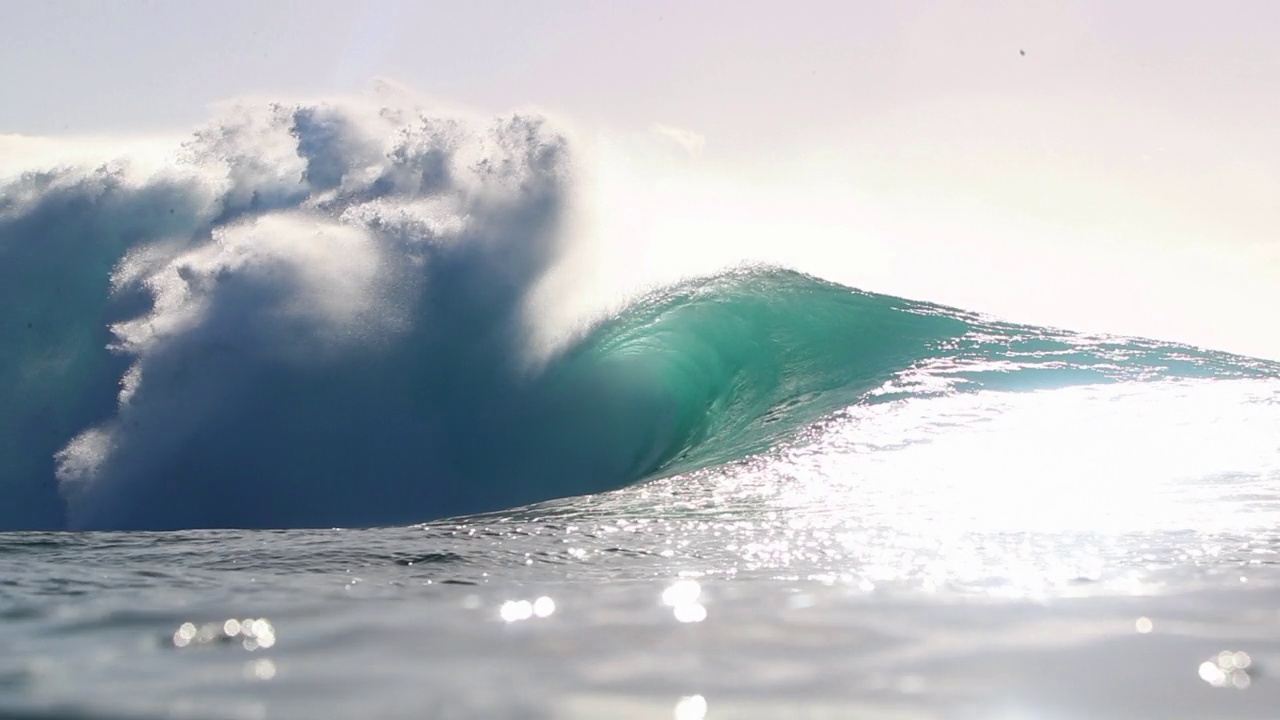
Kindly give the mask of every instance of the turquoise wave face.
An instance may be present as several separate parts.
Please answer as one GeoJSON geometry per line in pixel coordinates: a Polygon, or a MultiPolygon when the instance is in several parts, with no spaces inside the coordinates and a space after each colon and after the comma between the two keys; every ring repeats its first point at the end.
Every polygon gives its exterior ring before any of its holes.
{"type": "Polygon", "coordinates": [[[907,301],[863,293],[780,269],[756,268],[689,282],[652,294],[597,328],[549,369],[544,394],[569,397],[579,394],[584,380],[607,389],[592,396],[607,398],[615,387],[626,392],[602,408],[600,417],[583,419],[596,432],[624,438],[637,429],[645,442],[632,453],[625,477],[631,481],[655,473],[671,473],[729,461],[763,449],[827,413],[852,404],[893,380],[897,373],[967,332],[968,324],[954,315],[925,312],[907,301]]]}
{"type": "Polygon", "coordinates": [[[1273,364],[1154,341],[1088,337],[1036,327],[1000,323],[954,309],[855,290],[782,269],[756,267],[690,282],[652,294],[597,328],[551,368],[541,390],[548,397],[572,398],[585,394],[595,399],[567,428],[552,422],[552,437],[593,439],[599,445],[622,437],[633,443],[617,456],[626,482],[729,462],[756,453],[798,433],[818,419],[848,406],[979,390],[1019,391],[1088,383],[1196,377],[1263,377],[1277,374],[1273,364]]]}

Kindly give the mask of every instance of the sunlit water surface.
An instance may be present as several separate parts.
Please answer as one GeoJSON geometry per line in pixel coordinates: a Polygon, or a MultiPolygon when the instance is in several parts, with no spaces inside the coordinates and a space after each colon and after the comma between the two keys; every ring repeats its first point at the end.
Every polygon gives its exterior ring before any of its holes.
{"type": "Polygon", "coordinates": [[[1274,717],[1280,702],[1274,671],[1280,664],[1280,380],[1241,379],[1111,384],[1022,393],[981,392],[856,406],[821,421],[792,442],[745,461],[599,495],[552,502],[504,514],[389,529],[88,534],[0,534],[0,712],[8,717],[346,718],[351,717],[835,717],[1000,719],[1274,717]]]}

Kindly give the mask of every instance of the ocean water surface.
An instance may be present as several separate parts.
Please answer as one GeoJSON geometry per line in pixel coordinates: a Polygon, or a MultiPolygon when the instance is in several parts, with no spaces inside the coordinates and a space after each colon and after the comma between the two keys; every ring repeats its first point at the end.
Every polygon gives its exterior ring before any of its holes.
{"type": "Polygon", "coordinates": [[[1280,364],[1176,344],[1013,324],[962,310],[845,287],[780,266],[740,265],[635,292],[549,337],[537,323],[577,213],[573,143],[544,119],[524,114],[480,122],[407,109],[329,103],[236,108],[197,131],[157,170],[129,160],[35,168],[0,183],[0,716],[25,718],[622,717],[1182,718],[1274,716],[1280,628],[1280,364]]]}

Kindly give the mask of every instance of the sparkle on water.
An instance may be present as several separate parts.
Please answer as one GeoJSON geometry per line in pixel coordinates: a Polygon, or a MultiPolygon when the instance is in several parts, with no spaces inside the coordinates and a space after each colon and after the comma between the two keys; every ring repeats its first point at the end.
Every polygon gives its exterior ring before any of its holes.
{"type": "Polygon", "coordinates": [[[1252,659],[1248,653],[1240,651],[1222,651],[1215,658],[1202,662],[1199,667],[1199,677],[1212,686],[1219,688],[1233,688],[1242,690],[1250,687],[1252,680],[1249,670],[1252,664],[1252,659]]]}
{"type": "MultiPolygon", "coordinates": [[[[402,529],[181,533],[173,543],[130,533],[85,543],[64,537],[32,538],[48,562],[35,570],[13,564],[16,582],[28,571],[42,584],[64,572],[67,582],[117,582],[127,623],[136,602],[130,567],[79,576],[67,567],[111,567],[122,542],[145,554],[140,569],[185,568],[176,616],[165,615],[158,635],[180,666],[165,705],[146,705],[144,716],[166,716],[202,707],[187,699],[202,669],[219,663],[264,705],[244,705],[250,714],[304,702],[293,687],[320,694],[309,707],[321,716],[360,716],[363,706],[340,705],[341,683],[326,694],[332,676],[370,688],[360,702],[380,702],[381,715],[419,700],[423,676],[478,716],[783,717],[799,703],[836,717],[947,717],[952,708],[973,707],[975,717],[1106,717],[1155,686],[1165,700],[1131,716],[1268,717],[1275,691],[1264,672],[1280,642],[1274,605],[1280,520],[1279,382],[1231,381],[1099,385],[1021,394],[988,392],[853,407],[814,425],[806,435],[749,460],[606,493],[402,529]],[[299,609],[298,596],[324,610],[299,609]],[[215,589],[233,600],[206,600],[215,589]]],[[[101,678],[101,695],[137,673],[113,668],[150,668],[147,656],[120,651],[129,663],[71,666],[68,676],[101,678]]],[[[54,698],[53,673],[32,661],[15,674],[54,698]]],[[[220,679],[205,687],[209,699],[226,690],[220,679]]],[[[12,635],[33,648],[52,640],[12,635]]]]}
{"type": "MultiPolygon", "coordinates": [[[[659,534],[670,539],[663,556],[678,557],[685,546],[682,535],[710,534],[723,540],[728,557],[707,572],[720,574],[768,568],[808,568],[805,576],[872,590],[880,583],[908,583],[926,591],[968,589],[1006,597],[1070,593],[1083,584],[1104,583],[1109,591],[1145,592],[1144,571],[1156,558],[1139,546],[1144,535],[1177,533],[1176,555],[1159,560],[1193,566],[1233,550],[1224,543],[1252,545],[1244,552],[1273,555],[1272,534],[1280,519],[1280,459],[1272,440],[1280,435],[1280,414],[1275,412],[1276,382],[1221,382],[1108,384],[1017,394],[987,392],[854,408],[815,426],[808,436],[763,458],[717,473],[698,526],[659,534]],[[1128,564],[1135,572],[1114,572],[1128,564]],[[718,518],[750,518],[719,523],[718,518]]],[[[637,492],[684,494],[668,482],[637,492]]]]}
{"type": "Polygon", "coordinates": [[[252,651],[272,648],[277,642],[275,627],[265,618],[239,620],[235,618],[230,618],[221,623],[205,623],[198,626],[191,622],[185,622],[173,633],[172,642],[175,648],[184,648],[194,645],[203,645],[211,643],[239,643],[245,650],[252,651]]]}
{"type": "Polygon", "coordinates": [[[695,623],[703,621],[707,616],[706,608],[698,601],[701,594],[701,586],[696,580],[684,579],[674,583],[664,590],[661,597],[662,603],[672,608],[673,615],[681,623],[695,623]]]}
{"type": "Polygon", "coordinates": [[[525,620],[532,618],[547,618],[556,611],[556,605],[553,599],[547,596],[542,596],[533,601],[523,600],[508,601],[503,603],[499,609],[499,615],[505,622],[513,622],[525,620]]]}
{"type": "Polygon", "coordinates": [[[674,710],[674,716],[675,720],[703,720],[707,713],[708,708],[708,704],[705,698],[701,695],[693,695],[681,698],[676,704],[674,710]]]}

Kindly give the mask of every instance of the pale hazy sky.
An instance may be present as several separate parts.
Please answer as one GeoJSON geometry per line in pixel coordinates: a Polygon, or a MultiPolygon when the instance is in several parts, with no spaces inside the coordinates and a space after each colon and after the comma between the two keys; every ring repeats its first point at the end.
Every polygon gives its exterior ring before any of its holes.
{"type": "Polygon", "coordinates": [[[704,160],[735,183],[738,200],[757,209],[738,224],[779,229],[800,217],[829,248],[834,227],[880,233],[841,280],[1032,320],[1169,337],[1280,358],[1280,331],[1272,318],[1280,298],[1280,2],[1079,1],[733,2],[439,2],[310,0],[305,2],[0,2],[0,134],[89,135],[179,130],[208,118],[209,104],[242,95],[311,96],[361,91],[376,77],[387,77],[434,97],[493,112],[535,104],[590,126],[640,133],[659,123],[704,137],[704,160]],[[740,184],[766,176],[775,190],[743,189],[740,184]],[[778,183],[804,186],[789,199],[778,183]],[[1043,278],[1045,262],[1061,271],[1043,278]],[[851,219],[851,205],[868,211],[851,219]]]}
{"type": "Polygon", "coordinates": [[[1204,120],[1254,115],[1277,120],[1276,80],[1280,74],[1280,4],[1269,2],[1181,2],[1174,0],[855,2],[494,2],[371,1],[7,2],[0,27],[0,131],[15,133],[82,132],[190,123],[203,117],[207,103],[247,93],[332,93],[361,89],[374,76],[391,76],[426,93],[496,110],[533,102],[580,117],[621,124],[664,122],[756,141],[792,129],[838,131],[886,108],[963,96],[1042,96],[1060,94],[1103,101],[1112,97],[1204,120]]]}

